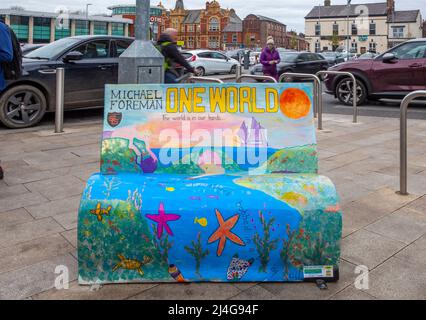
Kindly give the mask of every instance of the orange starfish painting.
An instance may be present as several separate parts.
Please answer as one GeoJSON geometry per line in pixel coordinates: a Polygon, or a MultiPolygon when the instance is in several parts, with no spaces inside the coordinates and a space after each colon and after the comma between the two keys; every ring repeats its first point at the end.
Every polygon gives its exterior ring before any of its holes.
{"type": "Polygon", "coordinates": [[[225,221],[222,216],[219,210],[215,209],[217,219],[219,223],[218,229],[212,234],[208,240],[209,244],[219,240],[217,251],[217,256],[221,256],[225,246],[227,238],[238,245],[245,246],[245,244],[238,236],[231,232],[231,229],[235,226],[239,219],[239,214],[235,215],[227,220],[225,221]]]}

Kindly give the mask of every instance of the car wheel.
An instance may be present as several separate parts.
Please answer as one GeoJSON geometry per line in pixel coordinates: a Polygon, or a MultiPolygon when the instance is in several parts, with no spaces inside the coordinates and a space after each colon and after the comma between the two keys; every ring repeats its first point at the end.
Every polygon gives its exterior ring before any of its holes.
{"type": "Polygon", "coordinates": [[[200,77],[204,76],[205,74],[205,69],[202,67],[198,67],[194,70],[196,70],[196,75],[200,77]]]}
{"type": "MultiPolygon", "coordinates": [[[[337,84],[336,89],[336,95],[339,101],[344,104],[349,106],[353,106],[353,81],[349,78],[344,78],[337,84]]],[[[362,105],[366,101],[367,97],[367,90],[365,86],[362,82],[358,80],[357,83],[357,105],[362,105]]]]}
{"type": "Polygon", "coordinates": [[[36,125],[43,117],[46,111],[47,104],[45,95],[37,88],[29,85],[19,85],[10,89],[3,93],[0,100],[0,120],[7,128],[24,128],[36,125]]]}
{"type": "Polygon", "coordinates": [[[237,70],[237,66],[235,65],[231,67],[230,74],[236,74],[237,70]]]}

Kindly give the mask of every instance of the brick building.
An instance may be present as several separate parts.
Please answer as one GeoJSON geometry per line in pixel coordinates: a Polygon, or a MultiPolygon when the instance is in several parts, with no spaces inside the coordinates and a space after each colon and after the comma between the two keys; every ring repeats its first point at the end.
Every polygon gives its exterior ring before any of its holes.
{"type": "Polygon", "coordinates": [[[309,51],[310,47],[309,48],[309,43],[305,38],[304,34],[300,33],[299,34],[294,31],[289,31],[291,32],[287,32],[286,37],[284,48],[291,49],[299,51],[309,51]]]}
{"type": "Polygon", "coordinates": [[[220,4],[215,0],[206,3],[205,8],[194,10],[189,10],[185,8],[183,0],[177,0],[174,9],[170,10],[163,10],[161,30],[171,27],[177,29],[179,33],[178,36],[179,40],[183,42],[183,46],[187,49],[205,48],[212,49],[231,49],[241,47],[243,43],[243,32],[242,21],[233,9],[225,9],[221,8],[220,4]]]}
{"type": "Polygon", "coordinates": [[[254,48],[264,47],[266,44],[268,36],[272,36],[274,39],[276,47],[286,47],[287,35],[286,29],[286,25],[276,20],[261,15],[249,14],[243,21],[243,31],[244,43],[245,47],[254,48]]]}

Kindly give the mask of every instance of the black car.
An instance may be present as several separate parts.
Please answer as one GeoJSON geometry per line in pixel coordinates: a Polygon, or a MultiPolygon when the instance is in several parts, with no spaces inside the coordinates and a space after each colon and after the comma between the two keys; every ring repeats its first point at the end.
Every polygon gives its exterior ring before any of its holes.
{"type": "Polygon", "coordinates": [[[328,62],[330,67],[340,63],[346,62],[343,56],[339,53],[337,52],[325,51],[327,52],[322,52],[320,55],[325,58],[328,62]]]}
{"type": "MultiPolygon", "coordinates": [[[[328,62],[322,57],[315,53],[303,52],[294,52],[290,51],[278,50],[280,54],[281,60],[280,64],[278,64],[278,72],[280,76],[284,73],[296,73],[315,74],[320,71],[328,69],[328,62]]],[[[263,75],[262,68],[264,67],[260,64],[254,66],[251,70],[251,75],[263,75]]]]}
{"type": "Polygon", "coordinates": [[[55,69],[62,66],[65,70],[65,109],[102,106],[104,98],[104,84],[115,84],[118,80],[118,58],[127,48],[133,42],[132,38],[113,36],[78,36],[61,39],[35,50],[24,56],[23,63],[23,74],[20,79],[7,82],[7,86],[0,96],[0,122],[10,128],[22,128],[36,125],[48,111],[54,111],[55,107],[56,78],[55,69]]]}

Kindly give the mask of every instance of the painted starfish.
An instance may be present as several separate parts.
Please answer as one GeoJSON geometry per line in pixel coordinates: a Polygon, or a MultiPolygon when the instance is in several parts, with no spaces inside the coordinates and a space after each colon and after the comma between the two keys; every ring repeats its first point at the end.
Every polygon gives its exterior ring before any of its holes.
{"type": "Polygon", "coordinates": [[[172,231],[168,225],[168,221],[174,221],[179,220],[181,216],[180,215],[170,214],[166,214],[163,203],[160,203],[158,211],[158,215],[153,215],[147,214],[146,217],[151,220],[157,223],[157,235],[158,239],[160,239],[163,233],[163,229],[166,229],[166,231],[170,236],[174,236],[172,231]]]}
{"type": "Polygon", "coordinates": [[[238,245],[245,246],[245,244],[238,236],[231,232],[231,229],[235,226],[239,219],[239,214],[232,217],[225,221],[224,220],[219,210],[215,209],[217,219],[219,223],[219,227],[210,237],[208,241],[209,244],[219,240],[217,251],[217,256],[221,256],[225,247],[226,242],[227,238],[238,245]]]}

